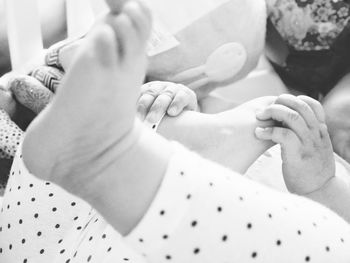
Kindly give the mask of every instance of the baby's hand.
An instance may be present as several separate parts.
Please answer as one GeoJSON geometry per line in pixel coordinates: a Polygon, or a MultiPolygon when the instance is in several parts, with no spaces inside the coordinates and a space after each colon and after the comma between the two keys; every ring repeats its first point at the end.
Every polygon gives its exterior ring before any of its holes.
{"type": "Polygon", "coordinates": [[[197,98],[194,92],[190,89],[183,85],[167,82],[154,81],[144,84],[141,89],[141,94],[138,103],[137,109],[140,119],[150,123],[155,123],[159,121],[163,116],[166,112],[170,116],[178,116],[182,111],[187,110],[197,110],[197,98]]]}
{"type": "Polygon", "coordinates": [[[281,145],[283,166],[283,174],[287,188],[291,192],[298,194],[303,195],[319,190],[331,179],[335,176],[335,163],[332,146],[325,121],[325,116],[322,105],[317,101],[309,97],[303,96],[296,97],[291,95],[283,95],[277,98],[276,102],[257,114],[257,118],[262,121],[273,120],[282,123],[281,127],[276,126],[267,128],[256,128],[256,136],[262,140],[270,140],[281,145]]]}

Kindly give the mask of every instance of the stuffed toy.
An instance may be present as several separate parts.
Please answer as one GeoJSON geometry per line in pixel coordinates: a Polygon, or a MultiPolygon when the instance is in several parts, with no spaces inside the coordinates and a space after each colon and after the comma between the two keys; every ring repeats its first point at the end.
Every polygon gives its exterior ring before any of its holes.
{"type": "MultiPolygon", "coordinates": [[[[149,66],[147,74],[148,80],[169,81],[184,84],[195,90],[199,98],[203,98],[211,91],[218,87],[227,85],[245,77],[257,64],[258,60],[264,49],[266,28],[266,9],[265,0],[147,0],[143,0],[150,7],[154,20],[152,33],[148,48],[149,66]]],[[[47,65],[66,71],[74,54],[79,47],[83,38],[71,41],[63,41],[50,48],[46,61],[47,65]]]]}
{"type": "Polygon", "coordinates": [[[37,78],[31,76],[12,73],[6,75],[1,78],[0,93],[0,196],[2,195],[6,184],[13,159],[22,140],[23,134],[27,127],[34,118],[38,114],[50,103],[53,97],[53,92],[50,90],[55,90],[57,83],[61,81],[61,74],[54,68],[43,66],[34,70],[33,73],[37,78]]]}
{"type": "Polygon", "coordinates": [[[154,22],[154,31],[150,41],[149,54],[150,61],[148,73],[149,80],[157,80],[170,81],[184,84],[196,91],[198,97],[202,98],[215,88],[232,83],[246,76],[256,65],[258,60],[264,49],[266,26],[266,6],[264,0],[176,0],[148,0],[147,2],[153,12],[154,22]]]}

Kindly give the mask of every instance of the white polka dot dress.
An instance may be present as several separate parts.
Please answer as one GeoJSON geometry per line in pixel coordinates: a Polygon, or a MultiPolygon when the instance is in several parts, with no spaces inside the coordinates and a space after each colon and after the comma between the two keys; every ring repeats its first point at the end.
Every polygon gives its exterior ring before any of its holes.
{"type": "Polygon", "coordinates": [[[142,221],[125,240],[141,254],[147,255],[149,262],[283,262],[319,262],[350,262],[350,225],[327,209],[318,204],[300,197],[271,190],[199,157],[180,149],[169,165],[169,170],[156,198],[142,221]]]}
{"type": "Polygon", "coordinates": [[[19,151],[14,162],[4,197],[0,215],[0,262],[13,263],[32,262],[36,263],[59,262],[70,263],[79,262],[144,262],[143,258],[123,243],[122,238],[102,217],[85,202],[71,195],[52,183],[38,180],[28,172],[24,165],[19,151]]]}
{"type": "Polygon", "coordinates": [[[350,228],[348,224],[326,208],[307,200],[292,195],[279,193],[266,188],[199,157],[176,145],[165,177],[154,201],[139,225],[127,237],[122,237],[97,213],[81,200],[72,196],[53,184],[35,179],[26,169],[18,152],[12,171],[0,215],[0,262],[109,262],[148,262],[152,263],[169,262],[260,262],[264,263],[283,262],[334,262],[341,263],[350,262],[350,228]]]}

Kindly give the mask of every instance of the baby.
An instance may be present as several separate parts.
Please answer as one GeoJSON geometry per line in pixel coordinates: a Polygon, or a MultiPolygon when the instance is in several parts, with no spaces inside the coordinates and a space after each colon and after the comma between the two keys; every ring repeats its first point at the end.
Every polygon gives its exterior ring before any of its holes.
{"type": "MultiPolygon", "coordinates": [[[[260,142],[254,137],[254,129],[258,126],[268,127],[271,123],[265,123],[266,119],[261,119],[262,122],[257,124],[255,117],[255,111],[260,110],[273,103],[275,98],[262,98],[248,103],[230,111],[215,115],[210,116],[197,113],[190,113],[184,114],[176,119],[172,119],[166,118],[159,128],[159,132],[169,139],[174,139],[183,143],[192,149],[211,159],[219,162],[239,172],[244,173],[253,162],[267,149],[272,145],[271,141],[279,143],[284,143],[273,137],[265,138],[261,136],[257,138],[266,139],[266,143],[260,142]]],[[[138,104],[138,111],[141,119],[145,119],[152,124],[163,116],[166,110],[170,116],[175,116],[185,109],[193,110],[197,108],[195,94],[184,86],[180,85],[162,82],[153,82],[143,86],[138,104]],[[151,113],[146,117],[147,110],[151,113]]],[[[277,111],[275,118],[286,118],[277,121],[289,122],[290,114],[299,115],[291,105],[304,103],[302,107],[307,102],[313,106],[316,102],[304,97],[302,102],[299,98],[285,96],[278,99],[277,104],[286,100],[290,103],[283,104],[282,110],[278,108],[284,115],[277,111]]],[[[329,156],[329,152],[323,156],[310,156],[315,160],[311,166],[311,170],[318,174],[319,170],[324,171],[326,180],[322,177],[325,181],[334,175],[334,158],[329,156]],[[318,164],[328,164],[323,160],[327,160],[331,164],[328,169],[323,169],[318,164]]],[[[297,187],[311,187],[306,191],[299,190],[300,194],[304,194],[317,190],[319,185],[325,183],[321,179],[321,182],[315,182],[316,186],[314,186],[307,181],[297,187]]],[[[283,159],[284,163],[290,163],[292,158],[294,158],[295,166],[304,167],[295,160],[296,152],[302,156],[298,149],[294,149],[294,153],[289,153],[288,158],[283,159]]],[[[306,131],[305,127],[299,127],[302,120],[297,127],[303,135],[311,137],[306,131]]],[[[304,149],[307,152],[312,152],[319,146],[311,144],[311,147],[304,149]]],[[[286,166],[290,168],[285,170],[285,174],[291,174],[290,170],[294,169],[295,167],[286,166]]],[[[265,130],[258,130],[257,135],[270,130],[265,130]]],[[[287,152],[290,152],[291,147],[287,147],[287,152]]],[[[299,192],[294,189],[289,189],[295,192],[299,192]]],[[[67,49],[62,54],[67,54],[67,49]]],[[[309,105],[309,115],[313,115],[311,114],[309,105]]],[[[46,104],[45,100],[40,103],[46,104]]],[[[271,115],[268,119],[273,119],[271,115]]],[[[319,105],[313,108],[319,108],[319,105]]],[[[283,157],[286,157],[283,151],[283,157]]],[[[312,179],[312,173],[309,173],[312,179]]],[[[318,109],[319,113],[322,109],[318,109]]],[[[301,171],[297,173],[303,174],[301,171]]],[[[290,175],[286,175],[287,179],[290,175]]]]}
{"type": "MultiPolygon", "coordinates": [[[[5,262],[48,262],[122,262],[129,261],[157,263],[166,261],[185,262],[201,262],[226,261],[249,262],[256,260],[263,262],[348,262],[350,258],[347,242],[350,238],[350,227],[345,221],[323,207],[299,197],[279,193],[263,187],[202,158],[144,128],[136,118],[136,103],[146,69],[145,49],[150,27],[150,18],[146,8],[137,2],[127,1],[121,10],[113,9],[103,24],[95,28],[82,47],[67,73],[65,80],[52,103],[29,127],[21,149],[16,158],[0,218],[1,246],[0,259],[5,262]],[[103,218],[85,203],[82,198],[100,212],[103,218]],[[54,181],[60,188],[46,180],[54,181]],[[40,179],[33,178],[30,172],[40,179]]],[[[266,111],[259,116],[264,120],[270,117],[266,111]]],[[[322,126],[317,124],[314,128],[319,130],[322,126]]],[[[281,99],[280,104],[288,104],[281,99]]]]}

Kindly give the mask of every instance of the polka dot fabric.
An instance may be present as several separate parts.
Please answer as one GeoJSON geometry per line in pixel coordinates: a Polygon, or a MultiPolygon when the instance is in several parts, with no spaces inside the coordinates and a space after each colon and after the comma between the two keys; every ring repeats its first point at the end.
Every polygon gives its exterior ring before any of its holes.
{"type": "Polygon", "coordinates": [[[11,120],[8,114],[4,110],[0,109],[0,196],[3,196],[4,191],[8,178],[10,167],[17,150],[19,144],[23,137],[23,133],[21,129],[13,122],[11,120]]]}
{"type": "Polygon", "coordinates": [[[15,262],[144,262],[156,263],[161,262],[276,262],[350,262],[349,242],[350,238],[349,225],[330,211],[312,202],[290,195],[275,192],[200,158],[177,145],[173,147],[175,153],[170,163],[166,175],[155,199],[142,221],[127,237],[121,237],[102,217],[83,201],[71,195],[51,183],[38,180],[29,173],[24,165],[19,151],[16,157],[4,198],[0,216],[0,262],[10,263],[15,262]]]}
{"type": "Polygon", "coordinates": [[[0,214],[0,262],[12,263],[33,262],[37,263],[58,262],[70,263],[81,262],[144,262],[140,256],[124,244],[120,235],[95,211],[85,202],[73,196],[51,183],[38,180],[28,172],[22,160],[19,151],[14,162],[8,184],[6,189],[0,214]]]}
{"type": "Polygon", "coordinates": [[[23,131],[13,122],[11,120],[7,113],[4,110],[0,109],[0,159],[11,159],[15,156],[18,146],[20,143],[22,139],[23,135],[23,131]]]}
{"type": "Polygon", "coordinates": [[[180,149],[171,162],[167,176],[164,180],[157,197],[142,221],[126,239],[126,242],[142,254],[146,255],[149,262],[251,262],[289,262],[293,263],[314,262],[350,262],[350,225],[327,209],[315,203],[300,197],[271,190],[199,157],[180,149]]]}

